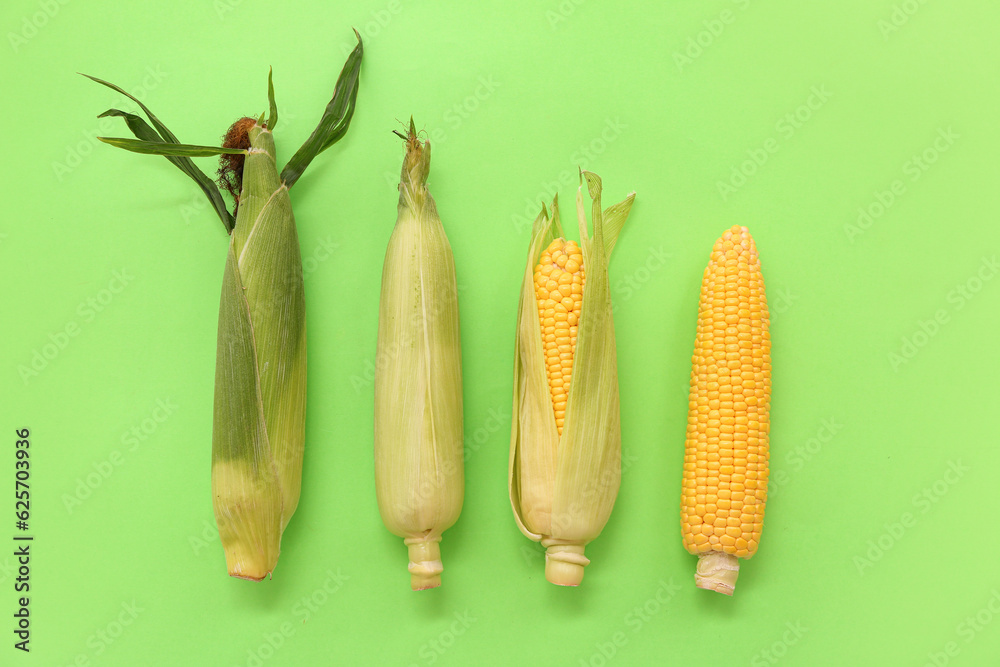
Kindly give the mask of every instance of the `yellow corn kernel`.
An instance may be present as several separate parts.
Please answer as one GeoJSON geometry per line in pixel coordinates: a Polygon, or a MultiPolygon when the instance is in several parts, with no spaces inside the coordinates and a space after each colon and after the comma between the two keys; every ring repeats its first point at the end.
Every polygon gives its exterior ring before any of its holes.
{"type": "Polygon", "coordinates": [[[541,328],[546,370],[558,433],[562,435],[569,392],[579,319],[582,306],[585,275],[582,250],[575,242],[557,238],[543,252],[534,274],[535,291],[541,328]]]}
{"type": "Polygon", "coordinates": [[[756,551],[761,534],[767,490],[770,389],[770,352],[769,319],[760,264],[754,241],[745,227],[733,226],[716,242],[703,278],[692,367],[682,489],[681,520],[684,546],[690,553],[700,555],[696,582],[699,587],[732,595],[738,574],[739,558],[749,559],[756,551]]]}

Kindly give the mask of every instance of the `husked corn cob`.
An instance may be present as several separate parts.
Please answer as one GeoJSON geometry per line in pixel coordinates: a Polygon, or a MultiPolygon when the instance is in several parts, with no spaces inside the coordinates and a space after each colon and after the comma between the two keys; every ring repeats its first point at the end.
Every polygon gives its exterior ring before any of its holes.
{"type": "Polygon", "coordinates": [[[746,227],[733,226],[716,242],[703,278],[699,308],[696,343],[692,363],[681,509],[683,543],[688,552],[699,556],[696,578],[696,586],[732,596],[739,569],[739,559],[749,559],[757,550],[762,530],[768,478],[768,446],[771,373],[769,319],[758,253],[746,227]]]}
{"type": "Polygon", "coordinates": [[[557,201],[552,202],[551,217],[545,207],[534,223],[519,305],[515,351],[514,390],[511,449],[509,463],[509,491],[515,519],[523,534],[546,547],[546,579],[555,585],[576,586],[582,581],[585,566],[591,561],[584,555],[585,546],[600,534],[611,513],[621,481],[621,439],[615,338],[607,263],[634,200],[634,192],[619,203],[601,210],[601,181],[595,174],[583,172],[592,202],[593,236],[588,233],[581,185],[576,199],[581,243],[564,240],[557,201]]]}

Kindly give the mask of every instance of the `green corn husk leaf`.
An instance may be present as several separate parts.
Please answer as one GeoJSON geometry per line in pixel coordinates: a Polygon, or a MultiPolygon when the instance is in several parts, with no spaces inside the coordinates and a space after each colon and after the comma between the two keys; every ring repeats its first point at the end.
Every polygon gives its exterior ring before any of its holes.
{"type": "Polygon", "coordinates": [[[621,443],[616,352],[607,262],[634,201],[634,192],[621,202],[601,211],[601,179],[589,172],[582,172],[592,199],[593,237],[588,234],[581,187],[577,196],[580,235],[586,276],[563,433],[559,436],[551,401],[533,279],[534,270],[544,249],[555,239],[563,236],[557,200],[553,201],[551,218],[544,206],[534,224],[519,304],[515,352],[513,411],[509,474],[510,499],[517,524],[526,536],[546,547],[546,578],[559,585],[579,585],[588,562],[583,548],[600,534],[612,511],[620,481],[620,459],[621,443]]]}
{"type": "Polygon", "coordinates": [[[461,354],[456,276],[452,251],[426,183],[430,160],[430,143],[420,143],[411,120],[399,191],[398,218],[387,247],[381,287],[375,389],[374,459],[378,506],[385,526],[408,546],[412,589],[417,590],[440,586],[441,562],[439,544],[442,533],[455,523],[461,511],[464,493],[461,354]]]}
{"type": "MultiPolygon", "coordinates": [[[[279,556],[281,536],[297,506],[300,494],[305,428],[306,386],[306,322],[301,254],[289,194],[290,184],[278,176],[272,129],[278,118],[270,73],[268,81],[269,118],[265,125],[263,116],[248,130],[249,150],[184,145],[143,105],[153,127],[134,115],[111,109],[106,115],[122,116],[139,140],[102,138],[106,143],[136,152],[165,156],[202,185],[207,176],[195,167],[188,156],[245,153],[237,219],[226,226],[231,232],[223,281],[218,330],[211,479],[214,510],[230,575],[258,581],[272,572],[279,556]]],[[[350,69],[349,84],[338,87],[333,100],[348,110],[342,120],[349,124],[356,97],[361,48],[360,41],[340,78],[350,69]]],[[[221,193],[210,179],[211,188],[202,187],[212,202],[221,193]]],[[[330,141],[309,155],[309,160],[334,142],[330,141]]],[[[296,180],[307,164],[307,160],[296,174],[296,180]]],[[[95,80],[123,92],[111,84],[95,80]]]]}
{"type": "Polygon", "coordinates": [[[334,93],[314,131],[287,163],[281,172],[281,180],[291,188],[316,156],[337,142],[346,134],[352,119],[356,103],[360,70],[363,54],[363,45],[360,34],[355,30],[358,43],[348,58],[336,82],[334,93]]]}
{"type": "Polygon", "coordinates": [[[242,149],[184,144],[121,138],[98,137],[99,140],[110,145],[141,154],[159,155],[169,157],[207,157],[225,154],[243,154],[247,152],[242,149]]]}

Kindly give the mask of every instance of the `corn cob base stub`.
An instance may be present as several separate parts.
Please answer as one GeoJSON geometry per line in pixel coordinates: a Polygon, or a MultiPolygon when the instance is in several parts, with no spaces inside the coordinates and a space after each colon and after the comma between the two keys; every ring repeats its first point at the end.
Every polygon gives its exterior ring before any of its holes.
{"type": "Polygon", "coordinates": [[[441,585],[441,574],[443,570],[440,549],[441,535],[429,539],[421,538],[404,538],[404,543],[408,548],[409,563],[408,570],[411,575],[411,589],[415,591],[431,589],[441,585]]]}
{"type": "Polygon", "coordinates": [[[682,536],[685,549],[699,556],[696,578],[696,586],[732,596],[739,570],[739,559],[748,559],[756,553],[762,530],[768,478],[770,383],[770,350],[769,319],[759,259],[754,241],[745,227],[734,226],[716,242],[703,278],[699,308],[696,345],[693,353],[681,507],[682,536]]]}
{"type": "Polygon", "coordinates": [[[545,559],[545,577],[550,583],[561,586],[578,586],[582,582],[585,567],[590,564],[590,560],[584,555],[585,547],[580,544],[566,544],[559,541],[546,538],[541,541],[541,545],[546,548],[545,559]]]}

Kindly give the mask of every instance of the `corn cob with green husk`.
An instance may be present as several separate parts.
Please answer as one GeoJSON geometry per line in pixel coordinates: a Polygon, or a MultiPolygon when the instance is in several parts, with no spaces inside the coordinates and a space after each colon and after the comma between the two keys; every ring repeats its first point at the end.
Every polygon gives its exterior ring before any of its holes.
{"type": "Polygon", "coordinates": [[[152,127],[138,116],[113,109],[101,116],[122,116],[137,139],[101,138],[106,143],[139,153],[165,156],[200,185],[230,234],[219,317],[212,452],[212,490],[214,510],[230,576],[259,581],[272,572],[279,556],[281,536],[299,502],[305,430],[306,354],[305,306],[301,257],[289,191],[315,156],[338,141],[347,131],[355,106],[362,50],[361,37],[340,75],[332,98],[314,132],[279,173],[273,136],[277,113],[271,76],[268,80],[269,117],[239,119],[229,130],[222,148],[183,144],[140,102],[113,84],[88,77],[132,98],[147,115],[152,127]],[[189,158],[221,155],[220,183],[235,196],[235,217],[228,212],[219,188],[189,158]]]}
{"type": "Polygon", "coordinates": [[[582,172],[592,199],[593,236],[588,235],[581,184],[576,198],[581,245],[563,239],[557,200],[553,200],[551,218],[544,206],[534,224],[519,306],[516,338],[512,432],[509,466],[509,491],[515,518],[523,534],[546,547],[546,579],[557,585],[578,586],[589,561],[584,555],[584,546],[599,535],[610,516],[619,487],[621,438],[615,341],[607,262],[632,205],[635,193],[605,210],[601,209],[601,179],[589,172],[582,172]]]}
{"type": "Polygon", "coordinates": [[[399,187],[398,218],[388,244],[384,265],[380,301],[375,388],[374,452],[377,499],[384,525],[408,545],[412,590],[439,587],[442,568],[439,543],[442,535],[459,517],[464,497],[462,383],[457,287],[452,251],[426,183],[430,161],[430,143],[419,141],[411,118],[399,187]]]}

